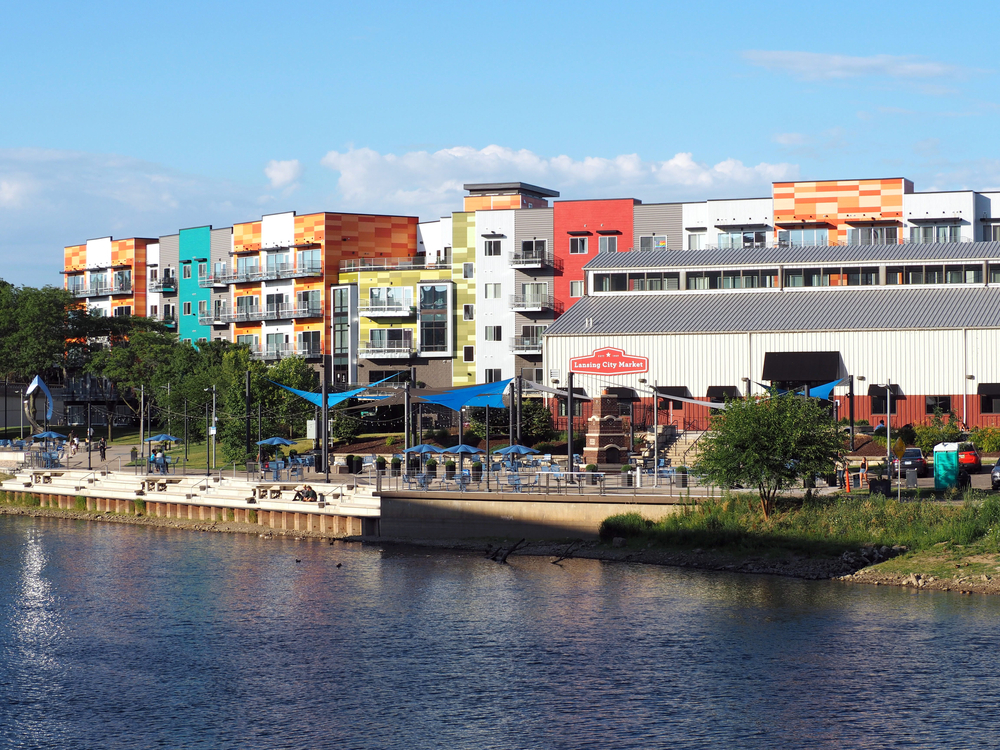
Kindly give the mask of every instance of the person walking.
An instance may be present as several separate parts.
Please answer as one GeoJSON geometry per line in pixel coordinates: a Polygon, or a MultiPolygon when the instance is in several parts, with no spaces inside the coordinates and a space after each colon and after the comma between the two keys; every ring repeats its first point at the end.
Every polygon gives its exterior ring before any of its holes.
{"type": "Polygon", "coordinates": [[[867,457],[862,457],[860,468],[860,478],[861,486],[863,486],[867,483],[868,479],[868,464],[867,457]]]}
{"type": "Polygon", "coordinates": [[[100,461],[105,462],[106,460],[106,451],[107,447],[105,438],[102,437],[99,442],[98,446],[100,457],[100,461]]]}

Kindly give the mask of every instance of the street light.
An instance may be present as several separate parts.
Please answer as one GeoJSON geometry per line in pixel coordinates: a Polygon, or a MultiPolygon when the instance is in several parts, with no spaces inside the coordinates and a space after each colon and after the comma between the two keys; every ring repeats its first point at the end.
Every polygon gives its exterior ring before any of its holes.
{"type": "MultiPolygon", "coordinates": [[[[658,443],[658,396],[655,381],[651,390],[653,397],[654,416],[653,421],[654,440],[653,447],[653,457],[654,487],[658,487],[659,466],[658,443]]],[[[646,386],[647,380],[642,378],[637,381],[646,386]]]]}
{"type": "MultiPolygon", "coordinates": [[[[215,432],[217,419],[216,418],[216,387],[213,385],[202,390],[206,392],[212,391],[212,399],[211,425],[207,425],[206,434],[206,475],[209,475],[212,466],[215,453],[215,432]],[[209,436],[211,436],[211,442],[209,442],[209,436]]],[[[206,422],[208,422],[208,418],[207,401],[206,404],[206,422]]]]}
{"type": "Polygon", "coordinates": [[[171,384],[169,383],[165,386],[158,387],[162,390],[166,390],[168,394],[167,419],[167,433],[172,435],[170,428],[171,397],[171,384]]]}

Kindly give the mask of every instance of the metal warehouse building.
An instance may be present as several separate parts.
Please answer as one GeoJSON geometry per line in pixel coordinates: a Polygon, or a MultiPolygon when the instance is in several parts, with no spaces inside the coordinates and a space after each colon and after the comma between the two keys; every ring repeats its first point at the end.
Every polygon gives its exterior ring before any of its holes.
{"type": "MultiPolygon", "coordinates": [[[[612,364],[607,371],[579,370],[574,383],[592,394],[605,385],[635,389],[638,398],[649,397],[654,386],[661,395],[705,401],[762,390],[772,384],[813,386],[844,379],[834,392],[842,416],[848,416],[848,393],[855,392],[855,418],[877,423],[886,413],[886,385],[892,383],[892,424],[923,423],[938,407],[970,426],[1000,425],[1000,242],[926,245],[830,246],[684,252],[638,252],[600,255],[587,265],[587,295],[545,331],[544,354],[548,377],[565,382],[571,360],[611,348],[611,358],[648,359],[647,371],[615,375],[612,364]]],[[[697,431],[707,426],[708,408],[669,399],[659,422],[697,431]]]]}

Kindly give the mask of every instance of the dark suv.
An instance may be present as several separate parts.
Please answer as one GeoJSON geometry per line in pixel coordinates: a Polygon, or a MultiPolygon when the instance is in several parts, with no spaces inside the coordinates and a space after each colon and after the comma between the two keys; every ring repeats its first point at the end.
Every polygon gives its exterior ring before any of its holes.
{"type": "Polygon", "coordinates": [[[919,478],[927,475],[928,468],[926,460],[923,455],[922,450],[918,448],[906,448],[902,460],[898,459],[893,459],[893,474],[898,475],[905,476],[905,472],[910,469],[915,469],[919,478]]]}

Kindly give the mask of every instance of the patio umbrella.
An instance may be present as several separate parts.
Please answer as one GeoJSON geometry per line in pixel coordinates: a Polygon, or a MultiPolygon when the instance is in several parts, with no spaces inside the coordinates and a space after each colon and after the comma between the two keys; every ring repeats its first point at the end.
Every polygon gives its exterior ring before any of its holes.
{"type": "Polygon", "coordinates": [[[404,453],[415,453],[419,454],[436,453],[441,453],[445,451],[435,446],[428,444],[420,444],[404,450],[404,453]]]}
{"type": "Polygon", "coordinates": [[[441,450],[442,453],[455,454],[471,454],[486,453],[483,449],[461,443],[441,450]]]}
{"type": "Polygon", "coordinates": [[[538,454],[540,452],[534,448],[518,445],[512,445],[493,451],[495,454],[510,455],[512,454],[519,455],[538,454]]]}
{"type": "Polygon", "coordinates": [[[33,436],[32,435],[33,439],[49,440],[60,439],[66,439],[66,436],[52,431],[44,431],[33,436]]]}
{"type": "Polygon", "coordinates": [[[180,439],[168,434],[162,433],[145,439],[145,442],[180,442],[180,439]]]}
{"type": "Polygon", "coordinates": [[[276,436],[259,441],[255,444],[263,446],[290,446],[295,444],[294,442],[279,436],[276,436]]]}

